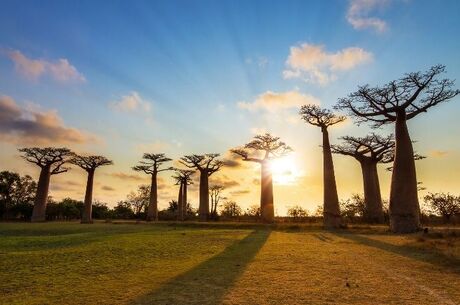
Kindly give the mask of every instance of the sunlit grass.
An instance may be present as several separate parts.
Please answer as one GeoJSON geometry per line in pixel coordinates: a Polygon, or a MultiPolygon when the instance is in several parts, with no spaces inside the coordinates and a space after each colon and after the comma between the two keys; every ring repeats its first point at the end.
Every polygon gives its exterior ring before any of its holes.
{"type": "Polygon", "coordinates": [[[289,225],[268,226],[245,224],[187,224],[183,226],[172,224],[106,224],[82,225],[75,223],[18,224],[2,223],[0,230],[0,304],[455,304],[460,298],[460,240],[457,233],[439,233],[404,235],[391,235],[381,228],[366,227],[334,232],[324,231],[315,226],[289,225]]]}

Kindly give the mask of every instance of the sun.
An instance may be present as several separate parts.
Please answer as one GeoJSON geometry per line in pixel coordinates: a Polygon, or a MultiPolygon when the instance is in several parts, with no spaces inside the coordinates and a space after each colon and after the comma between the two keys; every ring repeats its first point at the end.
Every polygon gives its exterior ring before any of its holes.
{"type": "Polygon", "coordinates": [[[293,184],[296,180],[299,175],[300,175],[299,168],[296,163],[296,158],[292,155],[276,159],[270,161],[270,168],[272,172],[273,177],[273,181],[278,184],[293,184]]]}

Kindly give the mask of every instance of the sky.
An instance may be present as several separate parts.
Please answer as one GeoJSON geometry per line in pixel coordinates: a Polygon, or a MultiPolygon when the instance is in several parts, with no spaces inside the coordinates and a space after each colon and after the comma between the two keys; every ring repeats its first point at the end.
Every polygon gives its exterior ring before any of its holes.
{"type": "MultiPolygon", "coordinates": [[[[409,72],[424,71],[437,64],[446,65],[448,79],[460,79],[460,2],[455,0],[436,1],[420,0],[248,1],[0,1],[0,170],[11,170],[38,178],[39,168],[21,159],[17,148],[29,146],[65,146],[81,154],[101,154],[113,160],[115,165],[101,168],[96,171],[94,198],[112,206],[140,185],[150,182],[148,177],[131,169],[141,158],[144,152],[156,153],[163,152],[175,160],[186,154],[220,153],[223,159],[232,159],[229,149],[245,144],[256,134],[270,132],[291,146],[295,152],[273,165],[276,214],[284,215],[289,207],[299,205],[313,212],[322,202],[322,163],[320,130],[301,121],[298,111],[302,104],[312,103],[329,108],[360,85],[382,85],[409,72]]],[[[444,191],[459,194],[460,150],[459,134],[460,96],[410,120],[409,127],[416,151],[428,158],[417,162],[417,176],[427,190],[419,193],[444,191]]],[[[224,168],[210,177],[211,184],[222,184],[227,187],[223,194],[245,208],[260,202],[260,169],[254,163],[241,163],[237,166],[224,168]]],[[[339,196],[343,199],[362,192],[362,179],[359,163],[352,158],[338,155],[334,159],[339,196]]],[[[85,172],[77,167],[68,172],[51,177],[50,195],[57,199],[68,197],[83,200],[86,180],[85,172]]],[[[331,143],[339,144],[341,135],[364,136],[373,131],[385,136],[393,131],[391,125],[375,130],[366,125],[356,126],[352,119],[330,128],[331,143]]],[[[159,207],[164,208],[179,193],[169,171],[160,174],[159,207]]],[[[388,198],[390,173],[381,164],[379,171],[383,198],[388,198]]],[[[197,182],[189,189],[192,206],[198,206],[197,182]]]]}

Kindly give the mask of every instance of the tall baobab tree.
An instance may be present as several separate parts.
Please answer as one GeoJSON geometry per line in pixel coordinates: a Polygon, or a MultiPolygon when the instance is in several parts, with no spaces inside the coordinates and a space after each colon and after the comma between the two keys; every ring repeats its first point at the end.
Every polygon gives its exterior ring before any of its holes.
{"type": "Polygon", "coordinates": [[[368,222],[375,223],[382,223],[384,220],[384,215],[378,175],[377,168],[377,163],[389,163],[393,161],[394,157],[394,148],[395,144],[393,134],[385,137],[375,134],[371,134],[365,137],[354,137],[348,136],[342,137],[343,144],[331,146],[332,152],[353,157],[360,163],[363,177],[365,210],[364,211],[364,217],[368,222]]]}
{"type": "Polygon", "coordinates": [[[172,161],[172,159],[166,157],[164,153],[154,154],[148,153],[144,153],[143,158],[139,163],[139,165],[133,167],[133,170],[136,171],[143,172],[150,175],[151,177],[150,193],[148,209],[147,210],[147,221],[158,221],[158,188],[157,177],[158,173],[163,171],[172,170],[173,168],[171,167],[160,169],[161,165],[166,162],[172,161]]]}
{"type": "Polygon", "coordinates": [[[245,144],[243,148],[232,149],[231,152],[242,157],[243,161],[255,162],[261,164],[261,200],[260,204],[262,221],[270,223],[274,222],[274,201],[273,190],[272,173],[270,167],[270,161],[273,159],[283,157],[293,150],[283,142],[279,140],[280,138],[267,133],[263,135],[258,135],[249,143],[245,144]]]}
{"type": "Polygon", "coordinates": [[[83,215],[82,216],[81,223],[92,223],[92,199],[94,179],[95,172],[97,168],[101,166],[112,165],[113,161],[110,160],[103,156],[94,155],[88,156],[84,156],[76,155],[68,162],[75,165],[76,165],[85,170],[88,174],[85,194],[83,215]]]}
{"type": "Polygon", "coordinates": [[[195,172],[194,170],[176,169],[175,168],[176,173],[177,174],[172,177],[176,180],[176,185],[180,185],[178,197],[178,216],[179,220],[183,221],[184,220],[187,213],[187,186],[193,183],[191,177],[195,172]]]}
{"type": "Polygon", "coordinates": [[[392,174],[390,197],[390,229],[395,232],[403,233],[417,231],[420,226],[420,210],[418,198],[416,172],[413,147],[407,126],[407,121],[422,113],[426,112],[430,108],[455,97],[460,91],[453,88],[454,81],[447,79],[441,79],[440,75],[445,72],[445,65],[432,66],[428,71],[410,73],[397,80],[392,81],[382,86],[371,87],[368,85],[360,86],[357,91],[350,94],[346,97],[339,99],[336,109],[345,110],[357,120],[358,124],[362,122],[372,122],[374,127],[379,127],[385,124],[395,123],[395,139],[396,143],[394,164],[392,174]]]}
{"type": "Polygon", "coordinates": [[[336,183],[332,156],[328,131],[328,127],[344,121],[347,117],[334,114],[330,109],[323,109],[315,105],[305,105],[301,107],[300,114],[303,120],[310,124],[321,128],[322,135],[323,161],[323,187],[324,197],[323,208],[324,226],[328,228],[335,228],[341,226],[341,220],[339,203],[336,183]]]}
{"type": "Polygon", "coordinates": [[[45,147],[46,148],[32,147],[30,148],[23,148],[19,149],[19,152],[23,153],[22,158],[29,162],[36,164],[41,168],[38,184],[31,221],[35,222],[46,221],[46,209],[49,187],[50,179],[51,175],[54,175],[66,172],[70,169],[62,166],[74,155],[69,149],[65,148],[45,147]]]}
{"type": "Polygon", "coordinates": [[[208,178],[214,173],[220,169],[223,165],[223,161],[217,159],[220,154],[210,154],[198,155],[188,155],[181,158],[180,163],[189,168],[197,169],[200,173],[199,198],[199,216],[201,221],[206,221],[209,216],[209,185],[208,178]]]}

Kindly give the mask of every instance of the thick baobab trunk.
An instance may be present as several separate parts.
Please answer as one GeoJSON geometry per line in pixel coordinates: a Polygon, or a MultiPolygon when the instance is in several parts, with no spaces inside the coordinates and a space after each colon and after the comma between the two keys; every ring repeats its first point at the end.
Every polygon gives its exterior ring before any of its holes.
{"type": "Polygon", "coordinates": [[[158,210],[157,195],[158,197],[157,190],[157,174],[155,171],[151,176],[151,184],[149,200],[149,204],[147,212],[147,221],[158,221],[158,210]]]}
{"type": "Polygon", "coordinates": [[[377,168],[377,162],[372,160],[366,159],[361,161],[360,162],[363,176],[364,192],[365,209],[364,214],[364,218],[367,222],[372,223],[382,223],[384,220],[384,216],[378,175],[377,168]]]}
{"type": "Polygon", "coordinates": [[[81,223],[92,223],[92,199],[93,187],[94,175],[95,171],[94,170],[90,170],[89,172],[88,170],[88,175],[86,188],[84,204],[84,208],[81,223]]]}
{"type": "Polygon", "coordinates": [[[411,139],[408,131],[405,112],[397,113],[395,128],[395,137],[396,143],[395,158],[392,175],[390,197],[390,228],[393,232],[402,233],[407,233],[417,231],[420,227],[420,211],[418,199],[416,172],[413,149],[411,139]]]}
{"type": "Polygon", "coordinates": [[[179,191],[177,205],[178,203],[178,218],[179,220],[183,220],[184,211],[183,196],[183,184],[181,181],[179,191]]]}
{"type": "Polygon", "coordinates": [[[50,172],[50,166],[45,166],[41,168],[36,194],[34,202],[34,206],[31,221],[34,222],[42,222],[46,220],[46,209],[48,193],[51,173],[50,172]]]}
{"type": "Polygon", "coordinates": [[[208,220],[209,210],[209,193],[208,176],[208,172],[204,170],[200,172],[199,200],[200,198],[199,204],[199,215],[200,221],[206,221],[208,220]]]}
{"type": "Polygon", "coordinates": [[[324,194],[324,204],[323,208],[324,226],[327,228],[338,228],[341,224],[341,220],[338,196],[335,178],[333,162],[329,139],[328,132],[326,128],[322,128],[323,140],[323,172],[324,194]]]}
{"type": "Polygon", "coordinates": [[[261,164],[261,206],[260,204],[262,221],[268,223],[274,223],[274,203],[273,190],[272,175],[269,163],[268,161],[263,161],[261,164]]]}

